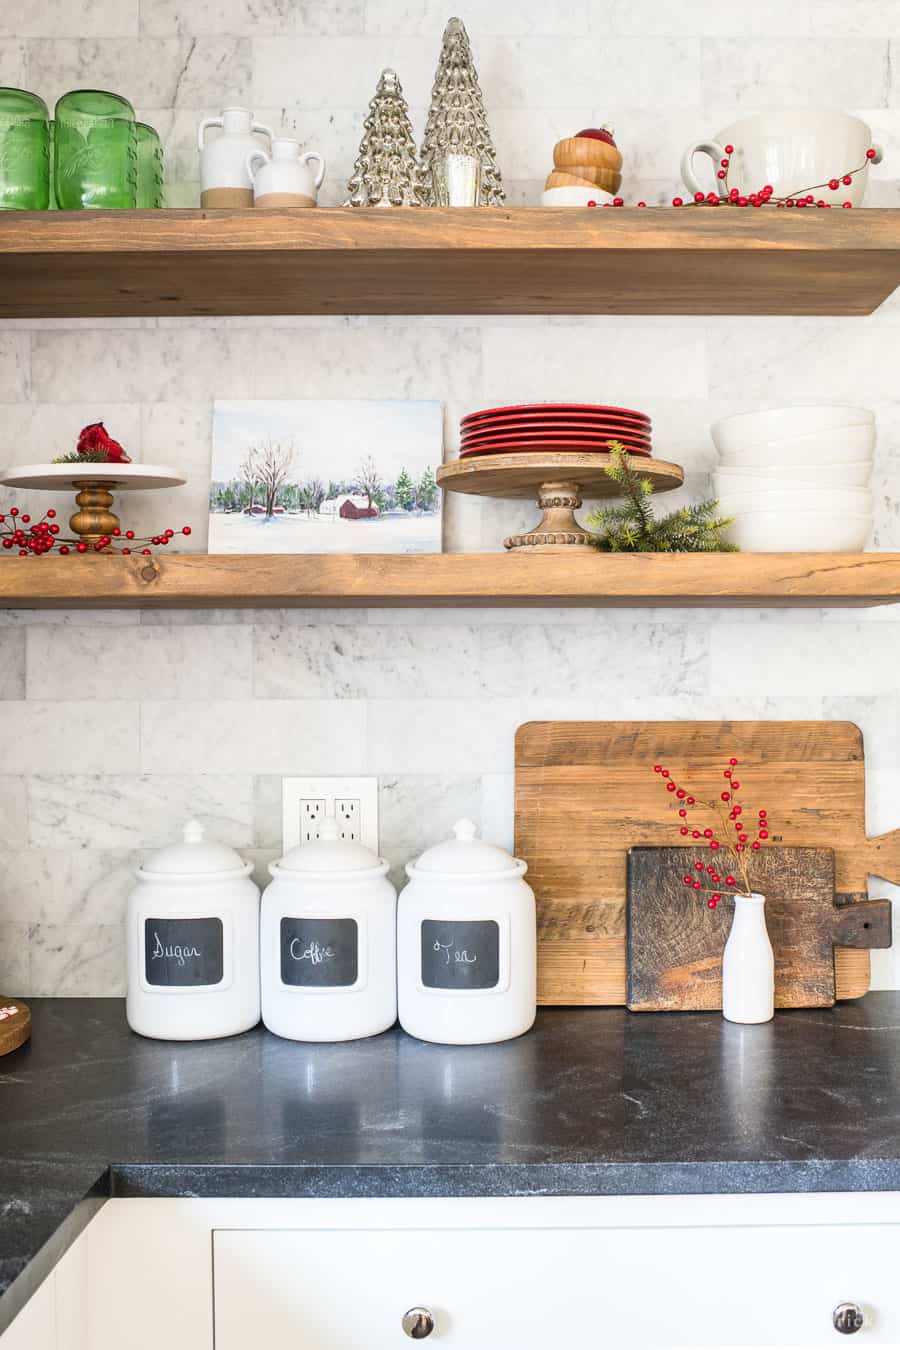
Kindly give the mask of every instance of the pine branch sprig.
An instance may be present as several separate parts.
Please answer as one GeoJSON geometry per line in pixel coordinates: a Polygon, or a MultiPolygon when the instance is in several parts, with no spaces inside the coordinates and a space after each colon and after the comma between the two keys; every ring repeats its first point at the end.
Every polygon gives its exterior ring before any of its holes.
{"type": "Polygon", "coordinates": [[[599,509],[587,519],[588,526],[596,532],[591,542],[599,551],[616,552],[736,552],[737,547],[722,540],[721,533],[731,522],[731,518],[719,515],[719,502],[712,499],[682,507],[659,520],[654,516],[652,505],[653,483],[633,467],[625,448],[620,441],[609,440],[610,460],[604,471],[621,489],[624,503],[599,509]]]}

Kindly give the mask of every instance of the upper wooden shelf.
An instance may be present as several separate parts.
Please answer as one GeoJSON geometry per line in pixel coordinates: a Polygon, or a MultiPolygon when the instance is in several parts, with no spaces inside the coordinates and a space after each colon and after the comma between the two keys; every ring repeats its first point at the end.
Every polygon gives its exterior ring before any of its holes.
{"type": "Polygon", "coordinates": [[[55,317],[308,314],[791,314],[863,315],[872,312],[900,282],[900,209],[788,211],[684,208],[560,210],[522,208],[353,210],[347,209],[0,213],[0,317],[55,317]]]}
{"type": "Polygon", "coordinates": [[[0,608],[225,607],[656,606],[867,606],[900,601],[900,554],[599,554],[592,550],[571,549],[571,554],[315,555],[171,555],[143,557],[4,558],[0,563],[0,608]]]}

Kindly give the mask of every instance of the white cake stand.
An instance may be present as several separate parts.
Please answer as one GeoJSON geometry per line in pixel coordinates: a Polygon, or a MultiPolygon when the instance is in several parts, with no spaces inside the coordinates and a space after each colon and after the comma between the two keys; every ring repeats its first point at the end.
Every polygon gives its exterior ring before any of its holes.
{"type": "Polygon", "coordinates": [[[186,481],[185,477],[168,468],[145,464],[85,463],[83,467],[75,463],[18,466],[3,472],[0,482],[5,486],[43,490],[71,490],[76,492],[75,500],[79,509],[69,518],[70,529],[90,546],[120,527],[119,518],[112,512],[113,492],[142,489],[157,489],[183,485],[186,481]]]}

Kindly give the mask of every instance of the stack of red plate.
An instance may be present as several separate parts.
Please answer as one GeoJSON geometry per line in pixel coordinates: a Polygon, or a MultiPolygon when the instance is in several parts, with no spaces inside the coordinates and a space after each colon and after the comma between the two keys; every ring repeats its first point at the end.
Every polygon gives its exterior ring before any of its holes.
{"type": "Polygon", "coordinates": [[[561,450],[605,452],[609,440],[619,440],[631,454],[651,455],[651,420],[646,415],[631,409],[597,405],[554,403],[539,403],[489,409],[469,414],[461,420],[461,457],[479,454],[561,450]]]}

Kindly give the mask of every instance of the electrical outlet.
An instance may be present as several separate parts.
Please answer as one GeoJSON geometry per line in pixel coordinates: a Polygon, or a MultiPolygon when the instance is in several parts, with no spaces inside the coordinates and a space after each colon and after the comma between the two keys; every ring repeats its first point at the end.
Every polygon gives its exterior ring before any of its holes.
{"type": "Polygon", "coordinates": [[[316,841],[319,837],[321,822],[326,815],[335,817],[339,838],[351,842],[359,842],[378,853],[378,781],[376,777],[341,778],[337,777],[307,778],[293,777],[283,779],[283,850],[316,841]]]}

